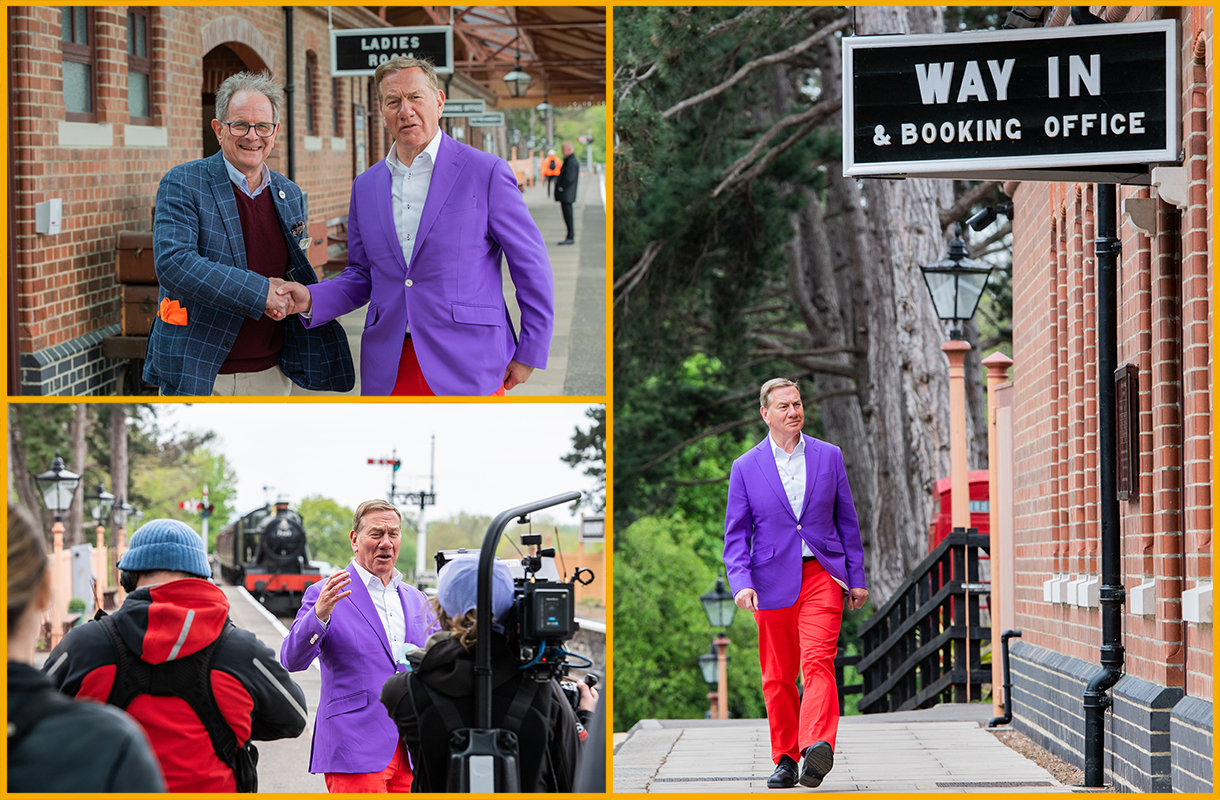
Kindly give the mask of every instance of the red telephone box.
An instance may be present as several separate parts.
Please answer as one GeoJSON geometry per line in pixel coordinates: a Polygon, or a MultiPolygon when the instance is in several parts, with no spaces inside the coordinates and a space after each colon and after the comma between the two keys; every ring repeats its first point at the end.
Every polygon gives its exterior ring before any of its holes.
{"type": "MultiPolygon", "coordinates": [[[[976,528],[979,534],[989,535],[989,474],[987,470],[973,470],[968,473],[970,523],[968,527],[976,528]]],[[[932,519],[929,530],[929,553],[952,531],[952,501],[951,478],[945,477],[936,481],[934,489],[935,514],[932,519]]]]}

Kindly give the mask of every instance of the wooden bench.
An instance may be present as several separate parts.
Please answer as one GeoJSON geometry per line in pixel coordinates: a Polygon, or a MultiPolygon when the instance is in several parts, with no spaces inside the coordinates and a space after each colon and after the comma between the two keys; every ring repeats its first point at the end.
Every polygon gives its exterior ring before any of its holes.
{"type": "Polygon", "coordinates": [[[348,235],[347,227],[348,223],[348,214],[326,220],[328,251],[328,259],[325,265],[325,270],[342,271],[347,265],[348,235]],[[331,233],[331,229],[338,229],[331,233]]]}

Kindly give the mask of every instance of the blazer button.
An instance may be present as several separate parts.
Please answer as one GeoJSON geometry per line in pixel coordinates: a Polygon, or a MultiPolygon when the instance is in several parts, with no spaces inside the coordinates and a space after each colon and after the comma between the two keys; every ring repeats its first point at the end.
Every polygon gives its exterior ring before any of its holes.
{"type": "Polygon", "coordinates": [[[317,642],[318,636],[319,635],[315,634],[311,637],[310,642],[311,645],[317,642]]]}
{"type": "Polygon", "coordinates": [[[797,526],[797,530],[799,531],[802,530],[802,527],[799,523],[797,526]]]}
{"type": "Polygon", "coordinates": [[[286,195],[284,191],[280,190],[282,191],[279,191],[278,195],[280,199],[286,199],[286,195]]]}
{"type": "Polygon", "coordinates": [[[227,348],[231,347],[231,342],[226,340],[222,342],[222,347],[227,348]]]}
{"type": "Polygon", "coordinates": [[[405,282],[406,287],[411,287],[413,286],[413,282],[411,279],[407,279],[405,282]]]}

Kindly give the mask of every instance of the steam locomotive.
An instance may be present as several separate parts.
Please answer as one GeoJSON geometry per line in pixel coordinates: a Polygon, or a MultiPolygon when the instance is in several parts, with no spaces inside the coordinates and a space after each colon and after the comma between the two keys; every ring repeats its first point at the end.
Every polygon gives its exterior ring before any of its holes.
{"type": "Polygon", "coordinates": [[[286,502],[281,501],[252,511],[220,531],[217,538],[218,558],[223,578],[231,584],[242,586],[274,615],[293,616],[299,609],[306,588],[324,577],[318,567],[312,565],[309,558],[306,533],[299,514],[289,509],[286,502]]]}

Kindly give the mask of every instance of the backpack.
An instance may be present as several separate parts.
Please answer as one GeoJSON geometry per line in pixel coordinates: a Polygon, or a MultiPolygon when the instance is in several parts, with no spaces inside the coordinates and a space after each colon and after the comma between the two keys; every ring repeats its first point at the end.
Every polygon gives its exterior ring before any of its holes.
{"type": "MultiPolygon", "coordinates": [[[[414,684],[416,679],[440,716],[449,745],[449,758],[444,791],[487,793],[534,791],[533,787],[522,787],[518,732],[526,714],[541,690],[544,694],[540,711],[544,719],[549,719],[552,697],[549,684],[527,678],[521,683],[500,726],[489,729],[478,729],[465,725],[452,699],[428,686],[413,673],[407,681],[408,697],[419,721],[419,716],[414,684]]],[[[422,757],[417,768],[427,770],[427,759],[422,757]]],[[[433,782],[433,776],[429,776],[434,791],[440,791],[433,782]]]]}
{"type": "Polygon", "coordinates": [[[106,702],[124,710],[138,695],[169,696],[181,698],[188,703],[208,732],[216,756],[234,772],[237,792],[257,792],[257,773],[258,751],[249,740],[244,747],[238,747],[236,736],[225,720],[211,689],[210,675],[216,655],[236,626],[227,619],[219,637],[202,650],[183,658],[160,664],[150,664],[137,657],[122,640],[113,617],[104,615],[99,621],[114,647],[117,662],[114,682],[106,702]]]}

